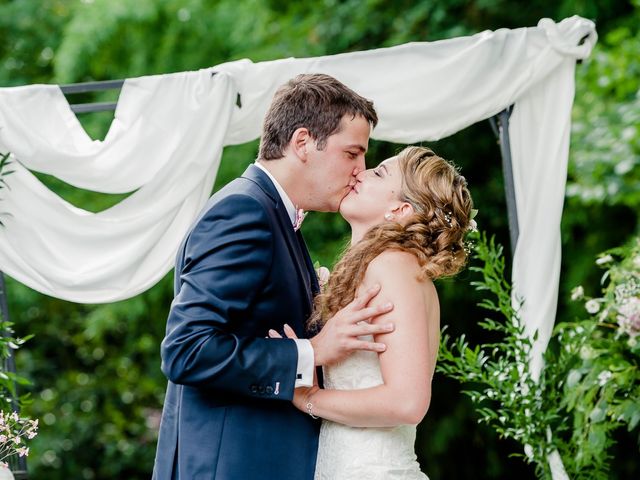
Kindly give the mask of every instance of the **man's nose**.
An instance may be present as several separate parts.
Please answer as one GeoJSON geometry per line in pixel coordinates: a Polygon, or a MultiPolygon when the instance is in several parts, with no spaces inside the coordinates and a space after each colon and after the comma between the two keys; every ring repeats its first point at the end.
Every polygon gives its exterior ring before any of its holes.
{"type": "Polygon", "coordinates": [[[359,173],[359,174],[352,178],[351,186],[353,187],[358,184],[362,183],[366,175],[367,171],[368,170],[364,170],[359,173]]]}

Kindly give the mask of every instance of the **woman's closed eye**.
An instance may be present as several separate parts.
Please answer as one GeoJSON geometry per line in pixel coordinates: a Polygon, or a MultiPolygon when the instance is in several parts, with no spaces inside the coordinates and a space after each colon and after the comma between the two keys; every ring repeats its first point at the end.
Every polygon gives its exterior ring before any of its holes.
{"type": "Polygon", "coordinates": [[[388,170],[385,164],[383,163],[373,170],[374,174],[379,177],[385,177],[389,175],[390,175],[388,170]]]}

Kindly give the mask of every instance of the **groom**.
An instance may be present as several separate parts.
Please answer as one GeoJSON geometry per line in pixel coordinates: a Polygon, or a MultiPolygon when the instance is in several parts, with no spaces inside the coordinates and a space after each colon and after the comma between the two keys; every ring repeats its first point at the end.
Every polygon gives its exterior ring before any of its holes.
{"type": "Polygon", "coordinates": [[[313,479],[320,422],[297,410],[291,403],[295,387],[312,385],[315,367],[337,362],[359,348],[382,352],[384,345],[358,340],[357,336],[387,332],[394,327],[375,326],[361,321],[390,310],[365,307],[377,291],[371,291],[336,314],[314,338],[305,339],[305,323],[312,310],[313,296],[318,290],[317,278],[306,247],[298,229],[302,210],[337,211],[342,200],[355,183],[355,177],[363,169],[370,131],[378,119],[372,103],[328,75],[299,75],[278,90],[265,117],[258,161],[211,198],[178,251],[175,273],[175,293],[161,350],[163,371],[169,380],[162,418],[153,476],[156,480],[238,480],[267,479],[292,480],[313,479]],[[270,328],[281,332],[287,323],[301,339],[266,339],[270,328]]]}

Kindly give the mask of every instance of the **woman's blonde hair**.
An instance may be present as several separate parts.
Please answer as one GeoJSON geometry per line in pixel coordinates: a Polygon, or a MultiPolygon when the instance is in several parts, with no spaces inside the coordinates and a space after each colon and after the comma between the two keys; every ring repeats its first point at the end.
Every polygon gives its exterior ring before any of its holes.
{"type": "Polygon", "coordinates": [[[465,234],[469,228],[472,200],[465,179],[454,166],[426,147],[406,147],[396,156],[402,177],[400,199],[412,205],[415,213],[401,224],[396,222],[385,222],[371,228],[359,242],[347,248],[342,257],[335,266],[324,291],[316,297],[314,311],[310,323],[310,328],[317,328],[338,311],[352,301],[370,262],[385,250],[392,249],[411,253],[417,258],[421,271],[421,278],[435,279],[456,274],[465,264],[467,256],[464,243],[465,234]]]}

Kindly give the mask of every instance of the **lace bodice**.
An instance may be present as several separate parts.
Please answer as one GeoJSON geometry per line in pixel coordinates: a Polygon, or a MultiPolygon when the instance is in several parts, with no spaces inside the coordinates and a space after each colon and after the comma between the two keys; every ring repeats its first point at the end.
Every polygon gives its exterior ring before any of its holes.
{"type": "MultiPolygon", "coordinates": [[[[323,420],[321,428],[315,480],[428,480],[426,475],[420,472],[414,451],[416,429],[411,424],[388,428],[363,428],[351,427],[323,420]]],[[[375,352],[360,351],[353,354],[341,363],[324,369],[324,388],[346,390],[369,388],[383,383],[378,356],[375,352]]]]}

